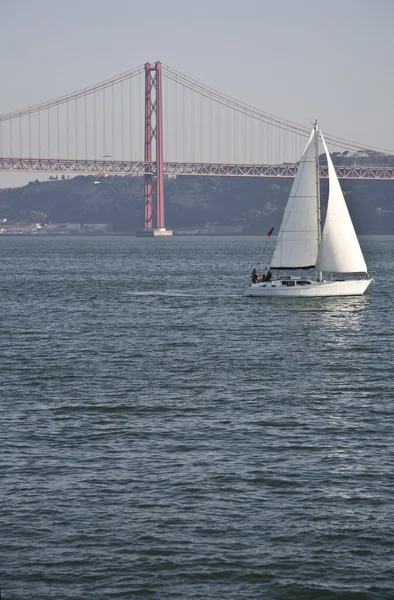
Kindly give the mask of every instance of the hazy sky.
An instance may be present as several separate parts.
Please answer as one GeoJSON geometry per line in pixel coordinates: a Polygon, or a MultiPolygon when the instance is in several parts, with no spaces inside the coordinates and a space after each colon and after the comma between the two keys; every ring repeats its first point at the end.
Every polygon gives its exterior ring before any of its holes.
{"type": "MultiPolygon", "coordinates": [[[[148,61],[159,60],[199,81],[268,112],[307,126],[317,117],[326,131],[341,137],[384,148],[394,149],[394,0],[293,0],[243,0],[239,2],[234,0],[150,0],[146,2],[131,0],[16,0],[12,2],[0,0],[1,11],[0,30],[0,79],[1,83],[0,114],[66,94],[129,70],[148,61]]],[[[25,176],[0,173],[0,187],[36,178],[36,173],[25,176]]]]}

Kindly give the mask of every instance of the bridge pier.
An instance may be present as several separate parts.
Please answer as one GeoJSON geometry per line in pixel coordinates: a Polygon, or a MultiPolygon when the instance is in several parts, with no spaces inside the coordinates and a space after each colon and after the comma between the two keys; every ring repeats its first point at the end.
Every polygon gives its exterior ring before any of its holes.
{"type": "Polygon", "coordinates": [[[172,230],[164,228],[145,228],[136,232],[136,237],[169,237],[173,235],[173,234],[172,230]]]}

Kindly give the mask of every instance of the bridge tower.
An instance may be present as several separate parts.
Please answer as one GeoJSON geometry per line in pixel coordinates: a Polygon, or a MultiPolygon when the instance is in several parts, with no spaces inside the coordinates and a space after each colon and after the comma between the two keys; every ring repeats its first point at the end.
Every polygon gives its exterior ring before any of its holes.
{"type": "Polygon", "coordinates": [[[144,175],[144,230],[137,232],[137,235],[150,237],[157,236],[171,236],[173,232],[165,227],[164,201],[164,179],[163,156],[163,106],[162,83],[162,62],[145,63],[145,130],[144,161],[155,165],[155,175],[151,172],[144,175]],[[154,164],[153,161],[153,141],[156,141],[154,164]],[[154,204],[154,190],[156,194],[156,201],[154,204]]]}

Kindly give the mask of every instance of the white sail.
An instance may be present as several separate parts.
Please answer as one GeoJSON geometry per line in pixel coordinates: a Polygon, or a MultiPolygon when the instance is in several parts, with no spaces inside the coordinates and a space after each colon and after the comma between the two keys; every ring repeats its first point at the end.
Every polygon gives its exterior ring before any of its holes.
{"type": "Polygon", "coordinates": [[[318,271],[339,272],[367,272],[367,268],[346,204],[334,167],[324,139],[322,133],[320,132],[325,152],[327,157],[329,180],[329,194],[327,212],[316,267],[318,271]]]}
{"type": "Polygon", "coordinates": [[[280,228],[271,264],[271,268],[306,268],[315,266],[318,250],[317,179],[317,152],[314,127],[300,160],[296,176],[293,183],[280,228]]]}

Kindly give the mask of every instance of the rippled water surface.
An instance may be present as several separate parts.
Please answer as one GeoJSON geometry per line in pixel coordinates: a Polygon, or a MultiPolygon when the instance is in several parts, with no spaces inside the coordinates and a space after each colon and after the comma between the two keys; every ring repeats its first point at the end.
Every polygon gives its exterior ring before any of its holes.
{"type": "Polygon", "coordinates": [[[394,597],[394,477],[393,374],[394,308],[394,237],[364,238],[361,245],[376,281],[363,298],[282,299],[244,298],[248,263],[258,258],[266,241],[256,238],[180,238],[151,240],[118,238],[0,238],[0,407],[1,413],[0,562],[2,598],[6,599],[208,599],[373,599],[394,597]]]}

